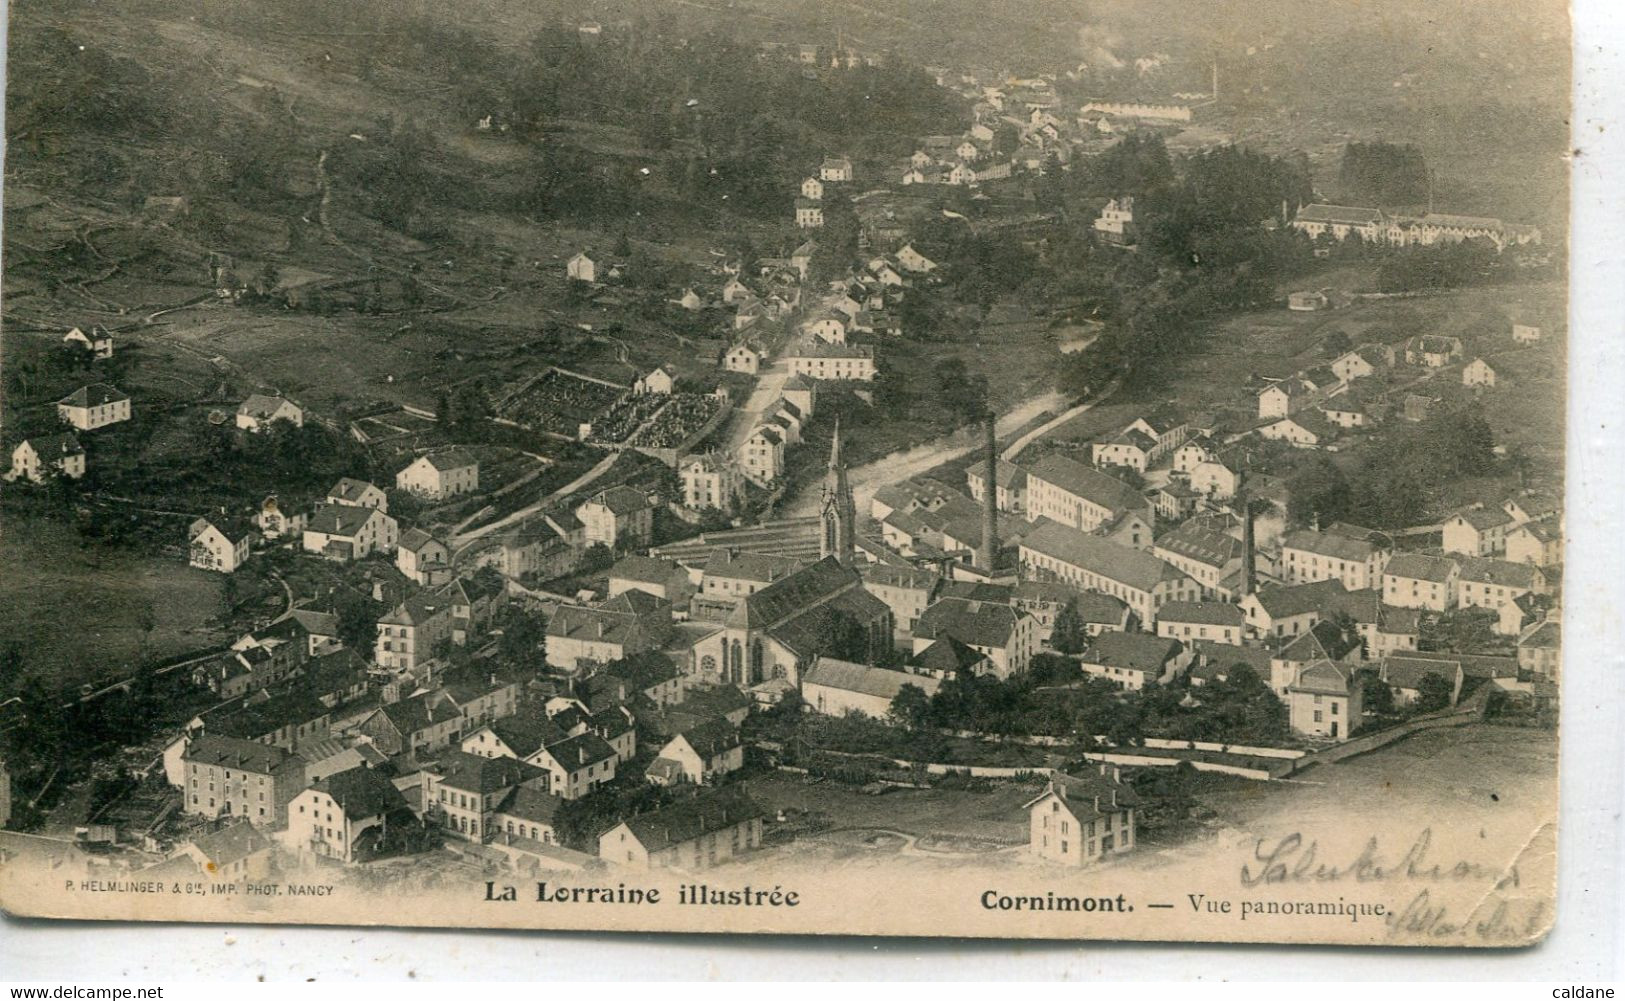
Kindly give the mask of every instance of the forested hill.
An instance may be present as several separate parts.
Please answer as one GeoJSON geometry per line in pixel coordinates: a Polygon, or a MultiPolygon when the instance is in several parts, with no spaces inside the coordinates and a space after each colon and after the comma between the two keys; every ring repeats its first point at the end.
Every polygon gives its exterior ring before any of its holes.
{"type": "Polygon", "coordinates": [[[898,61],[810,75],[789,61],[757,59],[757,47],[720,32],[686,37],[647,17],[589,37],[575,23],[528,17],[525,28],[394,0],[351,0],[338,4],[305,0],[131,0],[114,11],[84,0],[23,0],[13,5],[6,118],[9,181],[48,194],[134,208],[150,195],[185,195],[194,208],[180,227],[213,249],[301,220],[308,227],[314,210],[356,212],[409,238],[432,239],[459,213],[488,213],[582,222],[668,215],[707,227],[727,228],[729,215],[782,219],[794,184],[826,155],[845,153],[873,162],[907,154],[918,134],[962,128],[965,108],[917,68],[898,61]],[[494,142],[470,146],[476,122],[490,115],[494,142]]]}

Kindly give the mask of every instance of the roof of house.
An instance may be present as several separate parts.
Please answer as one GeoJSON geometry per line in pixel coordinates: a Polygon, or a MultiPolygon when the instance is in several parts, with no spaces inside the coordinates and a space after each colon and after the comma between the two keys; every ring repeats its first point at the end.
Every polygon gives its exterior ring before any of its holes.
{"type": "Polygon", "coordinates": [[[427,692],[383,706],[380,711],[402,735],[407,735],[460,718],[460,712],[448,699],[440,698],[438,692],[427,692]]]}
{"type": "Polygon", "coordinates": [[[544,747],[564,739],[569,735],[552,719],[538,715],[515,715],[491,721],[486,727],[519,758],[528,758],[544,747]]]}
{"type": "Polygon", "coordinates": [[[935,693],[940,684],[937,678],[881,668],[820,656],[803,677],[803,685],[809,684],[891,700],[895,698],[905,685],[915,685],[929,697],[935,693]]]}
{"type": "Polygon", "coordinates": [[[1241,540],[1220,532],[1187,523],[1157,538],[1154,543],[1154,549],[1163,549],[1169,552],[1215,568],[1221,568],[1242,557],[1245,548],[1241,540]]]}
{"type": "Polygon", "coordinates": [[[647,495],[641,491],[624,485],[620,485],[604,490],[590,498],[586,503],[606,507],[613,515],[623,516],[647,509],[651,506],[647,495]]]}
{"type": "Polygon", "coordinates": [[[1130,785],[1106,774],[1102,771],[1071,774],[1058,772],[1052,773],[1046,792],[1025,804],[1028,808],[1053,792],[1080,822],[1098,818],[1120,809],[1137,806],[1138,800],[1130,785]]]}
{"type": "Polygon", "coordinates": [[[1396,654],[1384,660],[1380,668],[1380,678],[1392,687],[1413,690],[1418,689],[1423,678],[1432,673],[1453,684],[1456,675],[1461,669],[1459,661],[1423,660],[1396,654]]]}
{"type": "Polygon", "coordinates": [[[197,835],[191,839],[192,846],[217,869],[223,869],[230,864],[271,849],[273,843],[251,823],[241,822],[216,831],[197,835]]]}
{"type": "Polygon", "coordinates": [[[631,691],[642,692],[670,682],[680,677],[681,673],[671,658],[656,650],[643,653],[635,654],[608,664],[603,672],[625,682],[631,691]]]}
{"type": "Polygon", "coordinates": [[[390,779],[377,769],[361,766],[337,773],[318,782],[313,788],[333,798],[349,818],[380,816],[407,805],[403,795],[390,779]]]}
{"type": "Polygon", "coordinates": [[[726,719],[712,719],[685,730],[672,740],[682,739],[698,754],[703,757],[711,757],[742,745],[743,741],[739,728],[726,719]]]}
{"type": "Polygon", "coordinates": [[[704,568],[704,576],[722,579],[751,581],[767,584],[791,575],[807,565],[806,561],[790,557],[761,553],[731,551],[725,548],[718,548],[711,551],[704,568]]]}
{"type": "Polygon", "coordinates": [[[538,778],[544,774],[544,770],[512,756],[486,757],[458,750],[448,750],[441,754],[436,768],[442,784],[459,790],[482,794],[495,793],[538,778]]]}
{"type": "Polygon", "coordinates": [[[1146,505],[1145,500],[1137,490],[1125,482],[1068,457],[1053,453],[1042,458],[1028,469],[1029,479],[1040,479],[1067,492],[1111,511],[1142,510],[1146,505]]]}
{"type": "Polygon", "coordinates": [[[374,516],[387,517],[373,508],[344,504],[324,504],[318,506],[306,524],[306,531],[342,537],[354,537],[374,516]]]}
{"type": "Polygon", "coordinates": [[[1226,669],[1238,663],[1244,663],[1251,667],[1261,678],[1268,678],[1271,668],[1271,653],[1268,649],[1261,647],[1240,646],[1205,640],[1196,640],[1193,645],[1202,661],[1226,669]]]}
{"type": "Polygon", "coordinates": [[[1558,525],[1551,521],[1530,521],[1519,526],[1514,532],[1526,532],[1538,541],[1543,542],[1549,542],[1562,541],[1562,532],[1558,525]]]}
{"type": "Polygon", "coordinates": [[[540,824],[551,825],[564,801],[560,796],[529,785],[519,785],[511,790],[494,812],[499,814],[540,824]]]}
{"type": "Polygon", "coordinates": [[[95,383],[83,387],[59,401],[59,405],[75,408],[83,408],[101,406],[130,400],[129,396],[111,385],[103,383],[95,383]]]}
{"type": "Polygon", "coordinates": [[[255,393],[249,396],[239,407],[237,414],[262,419],[269,418],[285,405],[293,406],[291,402],[282,397],[255,393]]]}
{"type": "Polygon", "coordinates": [[[626,818],[624,822],[638,842],[648,851],[655,851],[697,839],[705,835],[765,816],[766,811],[738,786],[701,790],[693,796],[672,803],[658,809],[626,818]]]}
{"type": "Polygon", "coordinates": [[[1283,551],[1291,549],[1353,562],[1365,562],[1380,547],[1368,540],[1354,538],[1340,533],[1299,530],[1286,533],[1281,542],[1283,551]]]}
{"type": "Polygon", "coordinates": [[[578,771],[617,757],[619,753],[601,737],[588,731],[547,746],[546,753],[568,771],[578,771]]]}
{"type": "Polygon", "coordinates": [[[1163,560],[1151,554],[1095,536],[1086,535],[1071,527],[1046,519],[1040,519],[1036,528],[1021,540],[1019,546],[1095,573],[1138,590],[1149,592],[1160,582],[1179,579],[1186,576],[1163,560]]]}
{"type": "Polygon", "coordinates": [[[1558,649],[1561,644],[1561,624],[1557,621],[1547,620],[1531,626],[1520,638],[1518,644],[1520,648],[1545,649],[1558,649]]]}
{"type": "Polygon", "coordinates": [[[1483,531],[1511,524],[1514,519],[1501,508],[1478,507],[1463,510],[1456,513],[1452,518],[1459,518],[1478,531],[1483,531]]]}
{"type": "Polygon", "coordinates": [[[901,566],[886,564],[869,564],[860,569],[866,586],[902,588],[914,590],[933,591],[941,579],[940,575],[930,570],[911,566],[901,566]]]}
{"type": "Polygon", "coordinates": [[[874,349],[871,345],[830,343],[817,338],[802,339],[787,355],[792,358],[838,358],[873,359],[874,349]]]}
{"type": "Polygon", "coordinates": [[[1171,622],[1240,627],[1244,624],[1244,616],[1240,608],[1234,605],[1220,602],[1188,601],[1173,601],[1165,604],[1157,611],[1158,622],[1171,622]]]}
{"type": "Polygon", "coordinates": [[[1533,565],[1483,557],[1463,557],[1460,562],[1461,568],[1460,581],[1534,590],[1540,585],[1542,578],[1540,570],[1533,565]]]}
{"type": "Polygon", "coordinates": [[[1457,569],[1457,562],[1452,558],[1416,553],[1398,553],[1393,556],[1386,565],[1384,575],[1407,579],[1421,580],[1436,583],[1445,583],[1457,569]]]}
{"type": "Polygon", "coordinates": [[[608,577],[612,580],[624,580],[643,583],[664,585],[672,581],[674,575],[682,571],[674,561],[633,554],[624,557],[613,565],[608,572],[608,577]]]}
{"type": "Polygon", "coordinates": [[[28,444],[38,457],[45,460],[84,454],[84,449],[75,435],[69,432],[59,433],[33,436],[18,444],[28,444]]]}
{"type": "Polygon", "coordinates": [[[1256,601],[1271,618],[1288,618],[1308,613],[1321,611],[1332,601],[1348,591],[1339,579],[1329,579],[1312,583],[1290,586],[1264,586],[1255,592],[1256,601]]]}
{"type": "Polygon", "coordinates": [[[405,530],[399,537],[397,544],[397,549],[418,553],[432,543],[443,545],[430,533],[420,528],[413,528],[405,530]]]}
{"type": "Polygon", "coordinates": [[[420,458],[428,461],[435,469],[444,472],[478,465],[478,461],[471,453],[459,448],[449,448],[427,453],[420,458]]]}
{"type": "Polygon", "coordinates": [[[1380,209],[1317,203],[1301,207],[1296,214],[1295,221],[1302,222],[1347,225],[1374,225],[1382,222],[1383,214],[1380,209]]]}
{"type": "Polygon", "coordinates": [[[949,636],[975,647],[1006,647],[1024,615],[1006,603],[953,598],[943,598],[929,606],[917,619],[913,631],[914,636],[932,639],[949,636]]]}
{"type": "Polygon", "coordinates": [[[313,695],[297,690],[288,690],[266,699],[250,704],[241,705],[229,712],[207,717],[206,729],[217,736],[232,737],[255,740],[289,726],[309,723],[330,715],[330,710],[313,695]]]}
{"type": "Polygon", "coordinates": [[[1289,691],[1311,694],[1336,695],[1348,695],[1353,678],[1353,670],[1349,666],[1325,659],[1309,662],[1298,672],[1298,676],[1289,687],[1289,691]]]}
{"type": "Polygon", "coordinates": [[[1107,631],[1094,638],[1082,658],[1085,663],[1140,671],[1159,675],[1165,664],[1180,652],[1180,644],[1173,639],[1156,637],[1148,634],[1107,631]]]}
{"type": "MultiPolygon", "coordinates": [[[[1027,472],[1015,463],[1000,459],[996,463],[997,486],[1009,489],[1022,490],[1026,487],[1027,472]]],[[[987,466],[985,459],[969,466],[966,470],[967,476],[985,482],[987,466]]]]}
{"type": "Polygon", "coordinates": [[[924,649],[910,658],[908,664],[924,671],[938,672],[947,675],[957,675],[987,661],[987,657],[952,636],[945,636],[934,641],[924,649]]]}
{"type": "Polygon", "coordinates": [[[183,755],[184,760],[239,769],[259,773],[271,773],[295,757],[288,750],[250,740],[206,733],[189,742],[183,755]]]}
{"type": "Polygon", "coordinates": [[[558,608],[547,624],[548,637],[591,639],[611,645],[626,646],[645,639],[645,631],[638,616],[603,608],[564,605],[558,608]]]}

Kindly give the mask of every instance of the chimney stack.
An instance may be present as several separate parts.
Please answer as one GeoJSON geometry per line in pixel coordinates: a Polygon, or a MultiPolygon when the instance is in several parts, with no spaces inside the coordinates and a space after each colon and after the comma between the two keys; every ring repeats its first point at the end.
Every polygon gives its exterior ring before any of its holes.
{"type": "Polygon", "coordinates": [[[997,509],[997,453],[994,415],[989,411],[985,421],[985,452],[986,472],[984,483],[982,538],[978,561],[991,578],[994,574],[998,548],[996,515],[997,509]]]}
{"type": "Polygon", "coordinates": [[[1254,516],[1251,498],[1247,493],[1243,492],[1241,497],[1243,526],[1243,597],[1252,594],[1256,588],[1256,566],[1254,516]]]}

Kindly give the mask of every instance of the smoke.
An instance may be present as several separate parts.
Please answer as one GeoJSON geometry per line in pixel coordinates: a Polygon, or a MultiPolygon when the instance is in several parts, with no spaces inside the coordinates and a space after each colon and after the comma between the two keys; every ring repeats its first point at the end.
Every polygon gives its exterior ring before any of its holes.
{"type": "Polygon", "coordinates": [[[1082,59],[1091,65],[1114,69],[1121,69],[1126,63],[1114,53],[1113,49],[1122,45],[1122,38],[1117,32],[1103,25],[1086,25],[1078,29],[1078,42],[1082,59]]]}

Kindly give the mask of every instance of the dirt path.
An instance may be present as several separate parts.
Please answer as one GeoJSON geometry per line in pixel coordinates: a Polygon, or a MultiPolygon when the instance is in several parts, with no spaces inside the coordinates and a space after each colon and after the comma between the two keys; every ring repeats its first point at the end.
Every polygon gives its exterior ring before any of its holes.
{"type": "Polygon", "coordinates": [[[612,451],[585,473],[544,497],[492,523],[469,531],[454,535],[451,541],[454,564],[467,549],[483,537],[497,530],[519,523],[542,510],[554,500],[579,490],[606,473],[620,454],[612,451]]]}

